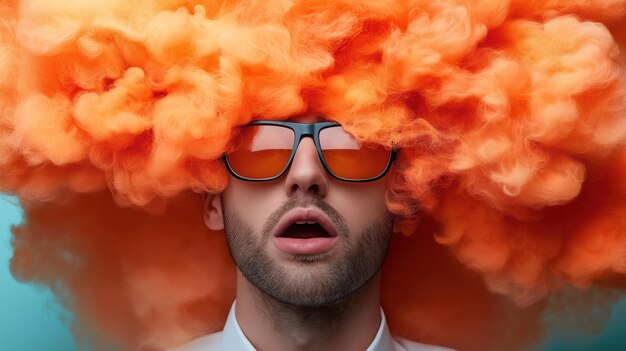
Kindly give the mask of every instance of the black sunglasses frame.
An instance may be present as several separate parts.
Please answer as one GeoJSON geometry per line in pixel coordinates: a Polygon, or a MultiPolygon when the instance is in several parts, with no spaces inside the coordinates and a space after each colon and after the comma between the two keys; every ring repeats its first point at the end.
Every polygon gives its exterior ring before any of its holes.
{"type": "Polygon", "coordinates": [[[231,166],[227,154],[222,157],[230,174],[240,180],[256,182],[271,181],[280,178],[290,167],[294,158],[300,143],[304,137],[312,137],[320,160],[327,172],[333,177],[339,180],[349,182],[369,182],[377,180],[383,177],[390,169],[393,162],[397,156],[397,151],[394,149],[391,150],[387,164],[384,170],[378,176],[365,179],[352,179],[340,177],[334,174],[326,162],[323,155],[320,143],[319,136],[320,131],[327,128],[341,126],[338,122],[326,121],[311,123],[307,123],[283,121],[257,120],[242,127],[266,125],[283,127],[291,129],[294,133],[294,143],[290,157],[284,169],[278,175],[268,178],[249,178],[241,176],[234,171],[231,166]]]}

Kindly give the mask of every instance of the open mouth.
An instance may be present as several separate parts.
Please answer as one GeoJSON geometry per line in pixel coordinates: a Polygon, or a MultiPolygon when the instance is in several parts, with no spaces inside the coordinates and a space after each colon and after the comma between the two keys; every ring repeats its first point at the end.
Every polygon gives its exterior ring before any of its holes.
{"type": "Polygon", "coordinates": [[[338,240],[336,229],[330,219],[317,209],[313,208],[297,208],[286,214],[279,222],[274,233],[274,243],[279,250],[290,255],[315,255],[328,252],[335,246],[338,240]]]}
{"type": "Polygon", "coordinates": [[[298,223],[291,224],[279,237],[288,238],[304,239],[317,238],[329,238],[332,236],[318,223],[306,223],[302,224],[298,223]]]}

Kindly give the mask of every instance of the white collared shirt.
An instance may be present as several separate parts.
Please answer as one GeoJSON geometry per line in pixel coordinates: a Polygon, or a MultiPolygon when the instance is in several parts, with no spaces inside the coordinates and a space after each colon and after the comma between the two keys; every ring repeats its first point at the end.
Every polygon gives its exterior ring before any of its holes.
{"type": "MultiPolygon", "coordinates": [[[[257,351],[244,334],[237,321],[235,314],[235,303],[233,303],[223,331],[200,337],[186,344],[168,351],[257,351]]],[[[392,338],[387,325],[384,313],[381,308],[381,322],[374,339],[366,351],[450,351],[451,349],[438,346],[423,344],[401,338],[392,338]]]]}

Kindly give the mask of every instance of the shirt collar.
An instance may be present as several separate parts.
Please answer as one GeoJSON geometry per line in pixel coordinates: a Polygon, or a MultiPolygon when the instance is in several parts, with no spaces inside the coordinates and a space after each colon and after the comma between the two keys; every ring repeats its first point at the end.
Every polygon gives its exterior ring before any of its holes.
{"type": "MultiPolygon", "coordinates": [[[[232,304],[222,335],[222,338],[218,350],[223,351],[230,351],[234,350],[241,351],[256,351],[241,329],[237,321],[235,313],[235,303],[232,304]]],[[[383,311],[381,310],[381,321],[378,330],[374,339],[366,351],[395,351],[393,340],[389,331],[383,311]]]]}

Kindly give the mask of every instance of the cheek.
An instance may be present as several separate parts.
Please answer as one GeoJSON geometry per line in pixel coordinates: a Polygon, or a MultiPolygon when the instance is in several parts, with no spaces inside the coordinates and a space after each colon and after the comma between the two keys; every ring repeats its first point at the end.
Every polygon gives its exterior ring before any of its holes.
{"type": "Polygon", "coordinates": [[[284,199],[280,195],[279,189],[273,189],[277,186],[271,183],[261,184],[236,180],[232,180],[222,194],[223,201],[228,210],[238,214],[239,217],[254,229],[257,233],[260,232],[266,220],[280,205],[284,199]]]}
{"type": "Polygon", "coordinates": [[[344,217],[353,233],[358,233],[372,221],[377,216],[387,211],[387,209],[384,201],[385,187],[367,187],[358,185],[338,189],[327,199],[329,203],[337,209],[344,217]]]}

